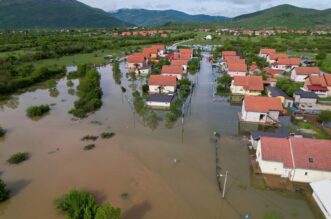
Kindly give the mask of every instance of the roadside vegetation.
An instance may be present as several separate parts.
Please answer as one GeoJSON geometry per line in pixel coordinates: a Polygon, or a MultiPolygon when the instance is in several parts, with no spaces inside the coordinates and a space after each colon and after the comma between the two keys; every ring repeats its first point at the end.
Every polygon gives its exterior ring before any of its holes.
{"type": "Polygon", "coordinates": [[[71,190],[66,194],[61,197],[55,201],[55,207],[60,213],[64,214],[67,218],[74,219],[121,219],[121,209],[112,207],[110,204],[99,205],[93,195],[87,192],[76,190],[71,190]]]}
{"type": "Polygon", "coordinates": [[[84,75],[79,79],[81,81],[80,82],[77,88],[79,96],[78,100],[74,102],[74,108],[69,111],[69,113],[73,114],[75,117],[82,118],[86,117],[88,113],[94,112],[102,106],[102,96],[103,94],[100,85],[100,76],[96,69],[94,68],[86,67],[85,70],[80,73],[80,75],[84,75]]]}
{"type": "Polygon", "coordinates": [[[178,119],[181,115],[182,116],[183,105],[184,105],[187,98],[190,94],[192,90],[192,82],[188,79],[182,79],[179,83],[178,87],[179,89],[178,95],[177,95],[176,99],[172,102],[170,107],[170,111],[166,113],[165,118],[166,126],[167,128],[171,128],[178,119]]]}
{"type": "Polygon", "coordinates": [[[15,154],[14,154],[10,156],[10,158],[6,161],[10,164],[18,164],[23,162],[29,159],[30,155],[29,157],[29,153],[25,152],[20,152],[15,154]]]}
{"type": "Polygon", "coordinates": [[[298,121],[296,124],[298,125],[299,129],[311,130],[314,137],[318,139],[330,139],[331,137],[330,135],[313,123],[309,121],[298,121]]]}
{"type": "Polygon", "coordinates": [[[49,112],[50,110],[50,109],[49,105],[43,104],[45,105],[32,106],[28,107],[26,111],[26,115],[31,118],[42,116],[49,112]]]}
{"type": "Polygon", "coordinates": [[[193,59],[189,61],[188,66],[188,72],[192,74],[196,74],[199,71],[200,67],[200,60],[198,59],[193,59]]]}
{"type": "Polygon", "coordinates": [[[218,78],[217,81],[216,95],[223,96],[227,96],[231,94],[230,87],[232,79],[229,75],[226,74],[221,77],[218,78]]]}
{"type": "Polygon", "coordinates": [[[116,61],[116,63],[115,61],[112,65],[113,67],[112,71],[113,69],[113,77],[116,84],[120,85],[121,83],[122,74],[120,68],[119,62],[116,61]]]}

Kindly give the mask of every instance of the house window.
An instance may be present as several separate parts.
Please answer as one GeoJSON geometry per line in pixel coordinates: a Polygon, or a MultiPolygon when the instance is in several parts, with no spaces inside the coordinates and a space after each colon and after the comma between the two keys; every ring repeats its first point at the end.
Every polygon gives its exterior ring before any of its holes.
{"type": "Polygon", "coordinates": [[[308,161],[309,159],[309,163],[314,163],[314,159],[311,157],[309,157],[308,161]]]}
{"type": "Polygon", "coordinates": [[[305,176],[309,175],[308,174],[308,172],[305,172],[305,176]]]}

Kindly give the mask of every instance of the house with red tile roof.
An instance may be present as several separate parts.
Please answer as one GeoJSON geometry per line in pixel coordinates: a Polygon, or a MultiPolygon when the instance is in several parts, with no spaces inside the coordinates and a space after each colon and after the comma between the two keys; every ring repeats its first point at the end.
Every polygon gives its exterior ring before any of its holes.
{"type": "Polygon", "coordinates": [[[331,96],[331,74],[324,74],[322,75],[317,76],[313,75],[309,75],[304,84],[304,90],[313,92],[320,97],[327,97],[331,96]]]}
{"type": "Polygon", "coordinates": [[[188,60],[182,59],[176,59],[178,60],[173,60],[171,61],[171,65],[178,66],[182,66],[183,68],[183,73],[187,73],[188,65],[188,60]]]}
{"type": "Polygon", "coordinates": [[[165,52],[166,49],[164,45],[152,45],[151,48],[155,49],[157,52],[159,56],[163,56],[165,52]]]}
{"type": "Polygon", "coordinates": [[[244,100],[242,104],[242,110],[239,116],[240,121],[264,124],[276,124],[279,122],[278,119],[280,115],[284,110],[281,100],[279,98],[260,96],[245,96],[244,100]]]}
{"type": "Polygon", "coordinates": [[[177,79],[175,76],[157,75],[151,75],[148,81],[149,89],[149,93],[161,93],[166,94],[171,93],[175,93],[177,84],[177,79]]]}
{"type": "Polygon", "coordinates": [[[264,58],[266,59],[268,55],[275,53],[276,53],[276,50],[275,49],[267,48],[261,48],[259,53],[259,57],[264,58]]]}
{"type": "Polygon", "coordinates": [[[182,66],[170,65],[165,65],[163,67],[162,66],[161,75],[172,76],[176,76],[178,80],[181,80],[183,77],[183,68],[182,66]]]}
{"type": "Polygon", "coordinates": [[[316,76],[320,76],[321,74],[320,68],[318,67],[296,67],[291,73],[290,78],[292,81],[299,82],[305,82],[307,78],[311,75],[316,76]]]}
{"type": "Polygon", "coordinates": [[[264,86],[262,76],[256,76],[251,75],[247,76],[235,76],[232,81],[230,88],[232,94],[254,96],[261,96],[263,89],[264,91],[264,86]]]}
{"type": "Polygon", "coordinates": [[[256,154],[256,160],[258,163],[263,174],[277,175],[281,177],[286,178],[294,182],[308,183],[321,180],[331,179],[331,140],[324,140],[305,138],[298,136],[293,136],[286,138],[279,138],[263,136],[258,143],[256,154]]]}
{"type": "Polygon", "coordinates": [[[266,59],[269,64],[273,64],[273,63],[278,61],[279,59],[283,59],[288,58],[288,55],[287,54],[279,53],[272,53],[268,55],[266,59]]]}
{"type": "Polygon", "coordinates": [[[179,57],[178,59],[185,60],[191,60],[193,56],[194,55],[192,55],[188,53],[181,53],[180,52],[179,57]]]}
{"type": "Polygon", "coordinates": [[[236,51],[223,51],[221,54],[222,58],[224,59],[225,56],[237,56],[237,55],[236,51]]]}
{"type": "Polygon", "coordinates": [[[127,66],[129,70],[130,71],[134,71],[138,68],[139,68],[143,67],[146,62],[145,56],[141,53],[135,53],[135,54],[128,56],[127,61],[127,66]]]}
{"type": "Polygon", "coordinates": [[[241,62],[242,63],[230,62],[228,63],[227,64],[227,72],[231,77],[238,76],[246,76],[247,70],[247,65],[241,62]]]}
{"type": "Polygon", "coordinates": [[[299,67],[300,63],[300,59],[298,58],[294,58],[290,57],[292,58],[279,58],[277,62],[272,63],[272,69],[278,70],[282,70],[288,72],[292,71],[294,68],[299,67]]]}

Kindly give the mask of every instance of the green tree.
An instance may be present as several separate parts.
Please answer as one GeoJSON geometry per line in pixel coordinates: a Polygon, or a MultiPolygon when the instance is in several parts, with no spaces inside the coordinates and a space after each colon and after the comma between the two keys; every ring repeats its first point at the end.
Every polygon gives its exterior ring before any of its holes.
{"type": "Polygon", "coordinates": [[[232,80],[231,76],[230,76],[227,74],[226,74],[221,77],[217,79],[217,81],[218,83],[223,85],[225,89],[228,89],[230,87],[232,80]]]}
{"type": "Polygon", "coordinates": [[[0,179],[0,202],[2,202],[8,199],[9,197],[10,191],[6,189],[6,185],[2,179],[0,179]]]}

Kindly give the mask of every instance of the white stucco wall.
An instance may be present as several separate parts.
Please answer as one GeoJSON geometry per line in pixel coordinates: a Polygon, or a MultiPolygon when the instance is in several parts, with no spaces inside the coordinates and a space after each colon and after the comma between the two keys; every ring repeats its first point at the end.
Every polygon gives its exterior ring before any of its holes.
{"type": "Polygon", "coordinates": [[[148,101],[147,100],[146,105],[153,108],[170,108],[171,103],[169,102],[170,103],[158,102],[148,101]]]}
{"type": "MultiPolygon", "coordinates": [[[[167,93],[171,92],[174,93],[176,88],[175,86],[164,86],[162,90],[162,93],[167,93]]],[[[159,93],[159,86],[157,85],[149,85],[149,92],[152,93],[159,93]]]]}
{"type": "Polygon", "coordinates": [[[290,180],[292,181],[299,182],[303,182],[308,183],[323,180],[327,179],[331,179],[331,172],[315,170],[303,169],[296,169],[292,171],[291,178],[290,180]]]}
{"type": "Polygon", "coordinates": [[[232,71],[228,71],[228,73],[231,77],[238,76],[246,76],[246,72],[242,72],[232,71]]]}

